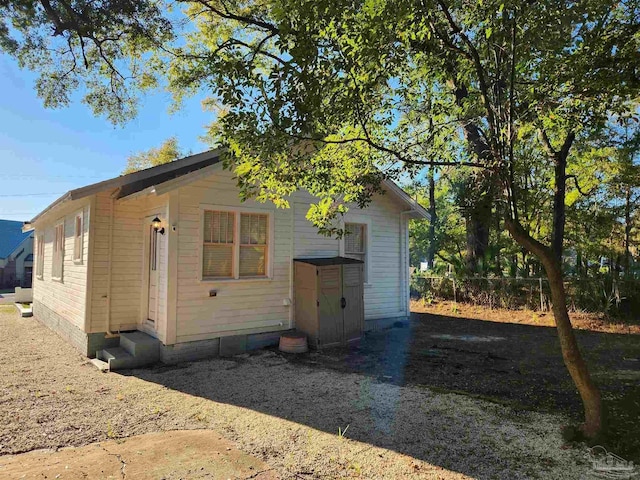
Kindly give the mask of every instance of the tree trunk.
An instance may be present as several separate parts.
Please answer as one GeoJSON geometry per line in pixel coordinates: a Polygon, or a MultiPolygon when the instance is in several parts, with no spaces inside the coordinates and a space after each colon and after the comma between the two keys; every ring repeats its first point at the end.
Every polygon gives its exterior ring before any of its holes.
{"type": "Polygon", "coordinates": [[[468,204],[463,207],[465,219],[467,239],[467,247],[465,259],[467,269],[472,273],[481,273],[485,266],[486,255],[489,244],[490,230],[490,226],[492,218],[492,208],[493,204],[492,195],[488,192],[478,195],[477,191],[471,194],[468,200],[473,204],[468,204]]]}
{"type": "Polygon", "coordinates": [[[630,247],[630,240],[632,227],[631,216],[631,211],[632,207],[631,202],[631,187],[627,185],[625,195],[625,234],[624,245],[625,249],[624,258],[624,278],[630,278],[631,270],[630,271],[631,264],[630,260],[631,256],[630,247]]]}
{"type": "MultiPolygon", "coordinates": [[[[473,273],[478,272],[479,262],[484,260],[489,240],[489,227],[491,220],[494,192],[490,171],[481,172],[477,177],[466,182],[463,202],[461,202],[464,212],[467,236],[467,249],[465,259],[467,269],[473,273]]],[[[482,131],[474,122],[462,122],[462,130],[466,141],[472,152],[481,162],[490,163],[492,158],[491,152],[484,140],[482,131]]],[[[451,77],[447,83],[453,88],[457,106],[463,107],[469,93],[467,87],[456,80],[455,68],[448,66],[451,77]]]]}
{"type": "Polygon", "coordinates": [[[436,248],[435,241],[435,235],[437,223],[437,215],[435,199],[435,174],[432,167],[428,173],[429,187],[429,207],[430,223],[428,233],[428,238],[429,244],[427,252],[427,263],[430,270],[434,268],[435,252],[436,248]]]}
{"type": "Polygon", "coordinates": [[[482,263],[485,259],[485,256],[488,245],[489,235],[489,229],[486,221],[476,215],[472,214],[466,217],[467,244],[466,257],[465,259],[467,268],[471,273],[480,273],[481,267],[483,267],[482,263]]]}
{"type": "Polygon", "coordinates": [[[566,216],[565,210],[566,182],[566,171],[567,161],[566,157],[562,158],[561,154],[556,154],[554,167],[555,187],[553,203],[553,219],[552,242],[552,250],[562,266],[563,246],[566,216]]]}
{"type": "Polygon", "coordinates": [[[581,397],[584,406],[585,418],[582,430],[586,437],[593,438],[600,432],[603,426],[601,393],[591,378],[587,366],[581,354],[569,317],[566,304],[566,296],[561,265],[554,251],[539,242],[529,235],[520,224],[510,219],[506,219],[505,222],[508,230],[516,242],[538,257],[545,269],[550,286],[552,301],[552,307],[560,345],[565,365],[568,370],[581,397]]]}
{"type": "Polygon", "coordinates": [[[501,253],[502,245],[501,239],[500,216],[496,212],[495,216],[496,222],[495,226],[496,230],[496,240],[494,260],[494,272],[496,276],[501,277],[503,276],[502,261],[501,253]]]}
{"type": "Polygon", "coordinates": [[[539,137],[548,156],[552,161],[554,165],[554,172],[555,186],[553,206],[552,247],[552,251],[562,267],[563,245],[564,239],[566,208],[565,203],[567,175],[566,175],[567,161],[570,149],[575,139],[575,133],[569,130],[560,150],[555,150],[551,144],[551,141],[544,129],[539,129],[539,137]]]}

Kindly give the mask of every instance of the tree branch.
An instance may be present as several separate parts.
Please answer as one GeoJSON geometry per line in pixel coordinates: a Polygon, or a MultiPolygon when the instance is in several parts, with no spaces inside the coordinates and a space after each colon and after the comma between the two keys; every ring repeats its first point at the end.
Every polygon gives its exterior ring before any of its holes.
{"type": "Polygon", "coordinates": [[[237,21],[246,25],[252,25],[269,31],[274,34],[279,34],[280,30],[274,25],[265,21],[258,19],[233,13],[230,12],[224,3],[223,4],[225,10],[224,12],[214,7],[208,2],[204,0],[193,0],[215,14],[223,18],[237,21]]]}

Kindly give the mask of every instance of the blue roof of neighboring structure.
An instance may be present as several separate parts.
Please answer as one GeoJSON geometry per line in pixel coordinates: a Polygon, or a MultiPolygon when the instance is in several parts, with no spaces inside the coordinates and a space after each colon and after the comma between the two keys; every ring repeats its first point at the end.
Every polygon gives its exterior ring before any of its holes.
{"type": "Polygon", "coordinates": [[[8,220],[0,220],[0,259],[6,259],[25,239],[31,235],[31,232],[22,233],[23,222],[8,220]]]}

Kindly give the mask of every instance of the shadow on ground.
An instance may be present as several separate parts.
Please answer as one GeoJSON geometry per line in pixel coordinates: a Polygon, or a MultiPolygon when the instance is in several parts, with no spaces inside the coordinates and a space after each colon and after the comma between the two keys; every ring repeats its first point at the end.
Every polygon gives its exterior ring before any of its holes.
{"type": "MultiPolygon", "coordinates": [[[[522,409],[568,414],[576,422],[580,422],[582,411],[581,400],[564,365],[555,328],[486,321],[427,314],[413,314],[410,324],[383,331],[370,333],[363,341],[348,347],[296,357],[296,362],[369,375],[383,381],[401,385],[422,385],[444,391],[461,393],[522,409]]],[[[602,440],[614,451],[640,461],[640,371],[640,335],[602,333],[579,330],[576,335],[591,372],[602,391],[608,416],[609,434],[602,440]]]]}
{"type": "MultiPolygon", "coordinates": [[[[561,450],[561,440],[549,436],[560,428],[558,417],[535,412],[559,412],[579,417],[580,402],[562,362],[555,329],[444,317],[422,314],[413,316],[410,324],[368,334],[361,342],[346,347],[296,356],[288,356],[275,352],[129,372],[136,377],[205,399],[246,408],[334,434],[349,425],[347,437],[372,445],[390,449],[450,470],[479,478],[551,478],[559,473],[564,478],[583,478],[579,472],[562,472],[567,456],[579,455],[561,450]],[[493,403],[480,403],[469,397],[488,399],[493,403]],[[346,373],[336,378],[334,371],[346,373]],[[446,395],[447,391],[464,395],[446,395]]],[[[579,341],[610,405],[628,411],[627,398],[638,398],[640,344],[638,337],[586,332],[578,332],[579,341]]],[[[618,454],[638,454],[634,446],[622,450],[622,443],[610,443],[618,454]]],[[[633,429],[626,425],[621,434],[634,434],[633,429]]]]}

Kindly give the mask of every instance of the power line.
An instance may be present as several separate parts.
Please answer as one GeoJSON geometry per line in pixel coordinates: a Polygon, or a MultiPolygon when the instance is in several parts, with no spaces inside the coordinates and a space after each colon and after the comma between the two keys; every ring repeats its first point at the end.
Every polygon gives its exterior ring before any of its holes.
{"type": "Polygon", "coordinates": [[[104,175],[83,176],[63,175],[56,176],[44,174],[39,175],[31,174],[5,174],[3,173],[0,177],[0,179],[9,178],[28,178],[51,179],[88,179],[105,178],[104,175]]]}
{"type": "Polygon", "coordinates": [[[60,193],[37,193],[17,194],[0,194],[0,197],[20,197],[41,196],[50,196],[63,195],[64,192],[60,193]]]}

